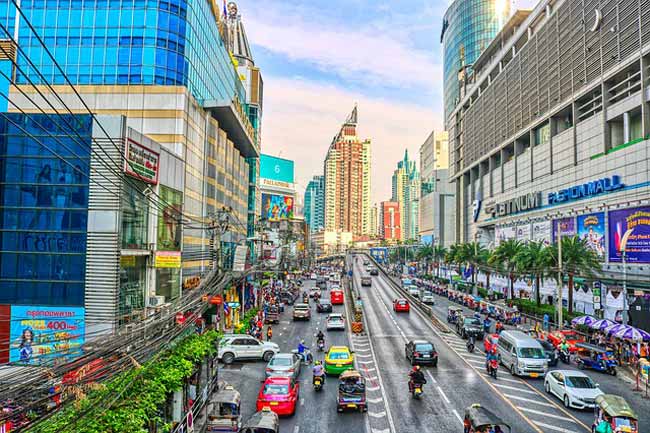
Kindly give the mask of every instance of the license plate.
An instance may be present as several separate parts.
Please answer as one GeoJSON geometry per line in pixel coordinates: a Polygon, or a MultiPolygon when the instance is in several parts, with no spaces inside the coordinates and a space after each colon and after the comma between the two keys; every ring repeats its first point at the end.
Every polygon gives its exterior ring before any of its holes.
{"type": "Polygon", "coordinates": [[[358,406],[355,404],[347,404],[346,407],[351,408],[355,408],[358,406]]]}
{"type": "Polygon", "coordinates": [[[540,375],[537,373],[531,373],[530,376],[532,378],[536,378],[540,375]]]}
{"type": "Polygon", "coordinates": [[[422,358],[430,358],[430,355],[422,355],[422,358]]]}
{"type": "Polygon", "coordinates": [[[280,403],[276,402],[270,402],[270,405],[272,406],[276,406],[280,403]]]}
{"type": "Polygon", "coordinates": [[[336,367],[342,367],[342,364],[336,364],[336,367]]]}

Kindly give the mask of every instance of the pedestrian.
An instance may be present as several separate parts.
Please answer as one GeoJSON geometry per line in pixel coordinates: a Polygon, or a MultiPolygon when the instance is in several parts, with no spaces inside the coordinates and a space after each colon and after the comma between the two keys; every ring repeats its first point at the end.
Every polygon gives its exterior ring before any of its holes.
{"type": "Polygon", "coordinates": [[[267,329],[267,334],[266,332],[267,337],[267,341],[271,341],[273,332],[272,329],[273,328],[269,325],[267,329]]]}
{"type": "Polygon", "coordinates": [[[644,343],[641,344],[639,355],[640,353],[640,358],[648,359],[647,358],[648,355],[647,350],[647,345],[644,343]]]}

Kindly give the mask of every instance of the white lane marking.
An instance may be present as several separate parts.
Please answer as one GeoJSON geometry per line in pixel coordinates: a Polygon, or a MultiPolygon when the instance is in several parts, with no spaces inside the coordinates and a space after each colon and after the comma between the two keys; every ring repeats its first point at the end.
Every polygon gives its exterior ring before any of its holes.
{"type": "Polygon", "coordinates": [[[468,354],[464,354],[463,357],[466,358],[479,359],[477,360],[485,361],[486,358],[483,356],[468,354]]]}
{"type": "Polygon", "coordinates": [[[371,428],[372,433],[390,433],[390,430],[388,429],[379,429],[371,428]]]}
{"type": "Polygon", "coordinates": [[[374,361],[358,361],[358,364],[366,365],[370,364],[374,364],[374,361]]]}
{"type": "Polygon", "coordinates": [[[298,433],[299,431],[299,425],[295,425],[294,430],[293,428],[293,433],[298,433]]]}
{"type": "Polygon", "coordinates": [[[485,366],[485,362],[484,360],[466,359],[465,360],[465,361],[471,363],[483,366],[485,366]]]}
{"type": "Polygon", "coordinates": [[[300,406],[304,406],[304,402],[305,402],[304,398],[301,398],[300,401],[300,406]]]}
{"type": "MultiPolygon", "coordinates": [[[[509,382],[512,383],[521,384],[521,381],[515,379],[511,379],[506,377],[498,377],[498,379],[496,380],[509,382]]],[[[490,378],[492,377],[488,374],[483,374],[484,377],[490,378]]]]}
{"type": "Polygon", "coordinates": [[[376,391],[380,390],[380,387],[378,386],[374,386],[376,387],[367,387],[365,388],[369,391],[376,391]]]}
{"type": "Polygon", "coordinates": [[[378,379],[378,377],[376,376],[370,376],[366,377],[366,381],[367,380],[373,381],[378,379]]]}
{"type": "Polygon", "coordinates": [[[544,402],[538,401],[530,398],[522,397],[510,394],[503,394],[507,397],[511,399],[539,405],[552,408],[555,408],[555,406],[551,404],[544,402]]]}
{"type": "Polygon", "coordinates": [[[376,404],[382,401],[382,398],[378,398],[374,399],[370,398],[367,398],[367,401],[371,403],[376,404]]]}
{"type": "Polygon", "coordinates": [[[440,386],[438,386],[436,387],[438,391],[446,402],[448,404],[450,404],[450,401],[440,386]]]}
{"type": "Polygon", "coordinates": [[[434,376],[432,375],[431,371],[427,370],[427,374],[428,374],[432,381],[432,383],[438,383],[434,376]]]}
{"type": "Polygon", "coordinates": [[[546,417],[567,421],[572,423],[575,424],[575,421],[574,421],[563,416],[556,415],[546,412],[540,411],[533,409],[518,406],[519,409],[528,412],[546,417]]]}
{"type": "Polygon", "coordinates": [[[368,412],[368,415],[374,418],[381,418],[386,417],[386,412],[384,411],[383,411],[376,413],[372,412],[368,412]]]}
{"type": "Polygon", "coordinates": [[[453,412],[454,414],[461,424],[463,424],[463,420],[455,408],[454,410],[453,408],[453,412]]]}
{"type": "Polygon", "coordinates": [[[570,430],[552,425],[547,424],[545,423],[534,421],[535,424],[540,427],[551,430],[563,433],[578,433],[574,430],[570,430]]]}
{"type": "Polygon", "coordinates": [[[355,352],[355,358],[368,358],[372,356],[371,354],[363,355],[365,354],[356,354],[355,352]]]}
{"type": "Polygon", "coordinates": [[[493,383],[494,386],[505,389],[513,390],[519,392],[525,393],[527,394],[538,395],[536,392],[516,387],[504,385],[503,384],[493,383]]]}
{"type": "Polygon", "coordinates": [[[355,348],[355,352],[369,352],[369,349],[361,349],[355,348]]]}
{"type": "Polygon", "coordinates": [[[371,368],[364,368],[364,372],[369,372],[377,370],[373,367],[371,368]]]}

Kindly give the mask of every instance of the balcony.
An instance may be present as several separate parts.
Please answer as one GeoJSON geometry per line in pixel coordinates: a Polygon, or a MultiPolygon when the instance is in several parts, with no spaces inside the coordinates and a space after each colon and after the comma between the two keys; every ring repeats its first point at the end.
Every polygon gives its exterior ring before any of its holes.
{"type": "Polygon", "coordinates": [[[234,96],[232,100],[207,100],[203,102],[203,107],[206,111],[210,111],[213,117],[218,121],[219,127],[225,131],[244,158],[258,158],[260,153],[255,130],[250,122],[246,113],[237,96],[234,96]]]}

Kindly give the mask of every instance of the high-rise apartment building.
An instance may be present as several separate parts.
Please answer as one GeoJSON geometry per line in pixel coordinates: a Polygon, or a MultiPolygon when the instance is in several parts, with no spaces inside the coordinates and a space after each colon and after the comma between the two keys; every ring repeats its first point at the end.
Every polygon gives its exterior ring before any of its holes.
{"type": "Polygon", "coordinates": [[[386,201],[380,203],[379,228],[379,234],[380,238],[391,243],[399,241],[402,239],[401,230],[401,220],[399,203],[395,202],[386,201]]]}
{"type": "Polygon", "coordinates": [[[420,180],[415,161],[409,160],[408,154],[408,150],[405,150],[404,159],[398,162],[397,167],[392,176],[392,201],[399,203],[401,222],[401,240],[417,239],[419,235],[419,200],[420,180]]]}
{"type": "Polygon", "coordinates": [[[367,234],[371,236],[376,236],[378,233],[379,211],[377,204],[376,203],[371,207],[370,220],[370,232],[367,234]]]}
{"type": "Polygon", "coordinates": [[[370,201],[371,169],[371,158],[370,139],[360,140],[356,130],[358,122],[356,105],[353,110],[339,131],[334,137],[329,148],[324,164],[325,180],[325,231],[334,231],[351,232],[354,236],[365,235],[371,233],[371,205],[370,201]]]}
{"type": "Polygon", "coordinates": [[[304,217],[311,233],[323,230],[325,221],[325,177],[322,175],[315,175],[309,183],[305,191],[304,200],[304,217]]]}

